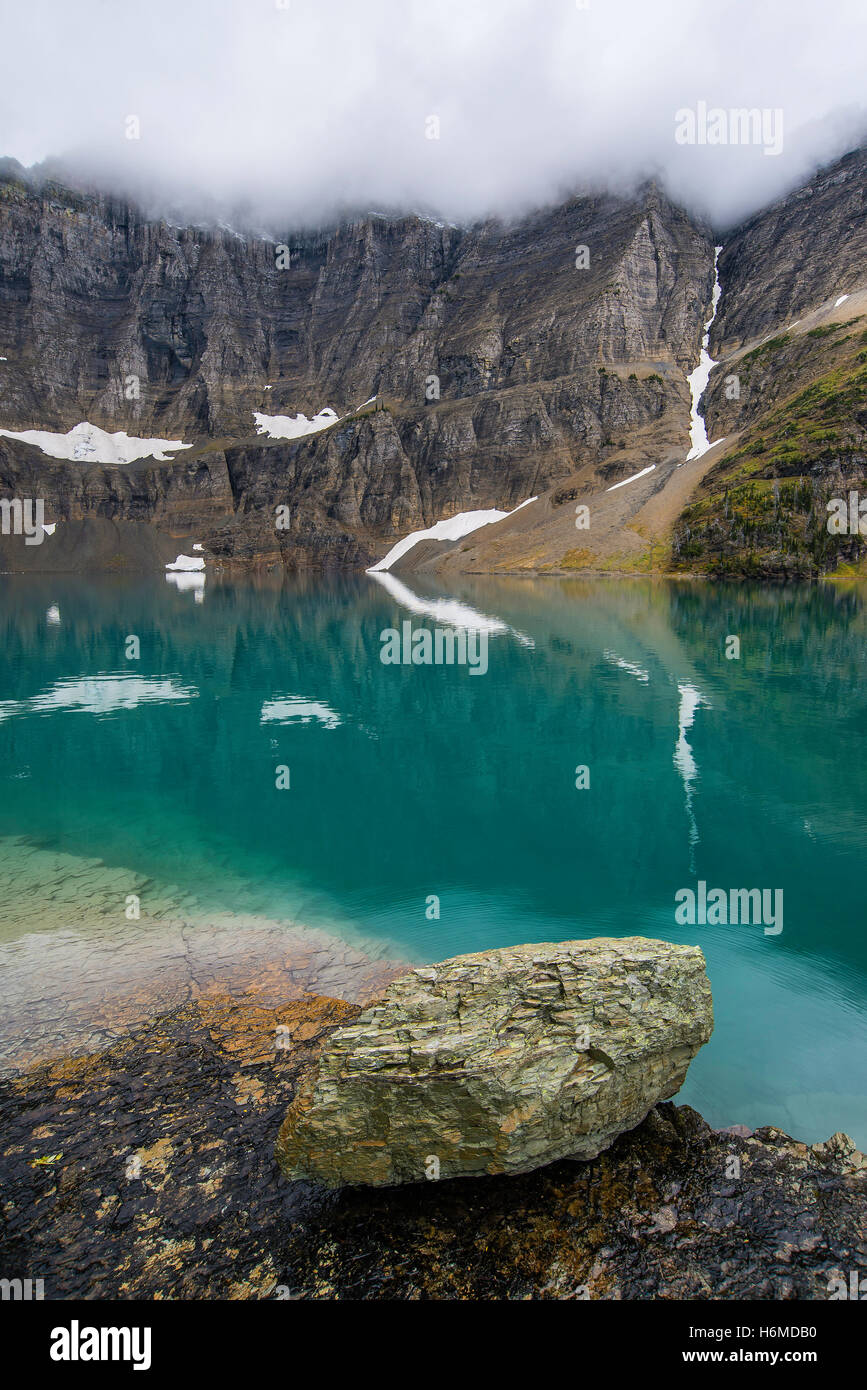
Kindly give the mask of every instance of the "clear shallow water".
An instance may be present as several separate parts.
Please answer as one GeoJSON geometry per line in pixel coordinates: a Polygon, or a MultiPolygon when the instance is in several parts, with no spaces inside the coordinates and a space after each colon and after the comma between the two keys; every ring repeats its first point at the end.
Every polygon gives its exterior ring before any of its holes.
{"type": "MultiPolygon", "coordinates": [[[[150,881],[142,897],[195,899],[201,914],[248,914],[325,929],[351,943],[416,962],[518,941],[638,934],[700,944],[708,959],[716,1010],[715,1036],[692,1065],[682,1096],[714,1123],[777,1124],[809,1142],[842,1128],[867,1147],[867,936],[864,907],[867,614],[859,591],[829,587],[786,590],[624,581],[469,580],[448,595],[449,609],[425,610],[443,591],[417,583],[388,589],[369,577],[207,585],[203,601],[164,582],[33,577],[0,580],[0,835],[59,854],[104,861],[120,894],[125,871],[150,881]],[[383,666],[379,633],[406,620],[433,628],[437,611],[459,622],[457,602],[491,619],[487,674],[472,677],[466,668],[383,666]],[[783,889],[784,931],[766,936],[761,925],[679,926],[674,893],[700,879],[711,887],[783,889]],[[740,636],[741,660],[724,658],[726,635],[740,636]],[[590,767],[590,788],[575,789],[577,765],[590,767]],[[124,656],[130,634],[140,638],[140,660],[124,656]],[[290,767],[290,789],[274,786],[279,765],[290,767]],[[440,898],[440,920],[425,915],[432,894],[440,898]]],[[[40,889],[27,880],[27,927],[18,927],[14,889],[3,910],[0,938],[30,930],[40,889]]],[[[17,844],[5,841],[5,866],[14,865],[17,844]]]]}

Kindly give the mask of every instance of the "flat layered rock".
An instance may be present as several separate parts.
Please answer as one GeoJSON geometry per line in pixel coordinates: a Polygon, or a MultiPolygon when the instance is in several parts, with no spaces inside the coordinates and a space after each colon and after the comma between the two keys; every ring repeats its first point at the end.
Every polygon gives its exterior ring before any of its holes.
{"type": "Polygon", "coordinates": [[[679,1091],[692,1058],[713,1032],[712,997],[701,950],[638,937],[524,945],[463,956],[402,975],[350,1025],[336,1030],[316,1066],[303,1079],[278,1137],[277,1156],[285,1175],[331,1186],[402,1184],[440,1178],[526,1172],[563,1158],[591,1159],[610,1146],[618,1135],[637,1126],[657,1102],[679,1091]]]}
{"type": "Polygon", "coordinates": [[[46,1299],[361,1299],[824,1300],[867,1266],[867,1160],[844,1135],[810,1146],[773,1129],[713,1131],[693,1110],[664,1102],[593,1161],[554,1164],[525,1175],[332,1191],[282,1179],[274,1155],[275,1134],[295,1088],[337,1029],[359,1018],[359,1007],[320,996],[264,1008],[258,988],[244,999],[203,999],[146,1022],[102,1053],[38,1066],[0,1084],[0,1264],[5,1278],[43,1278],[46,1299]]]}

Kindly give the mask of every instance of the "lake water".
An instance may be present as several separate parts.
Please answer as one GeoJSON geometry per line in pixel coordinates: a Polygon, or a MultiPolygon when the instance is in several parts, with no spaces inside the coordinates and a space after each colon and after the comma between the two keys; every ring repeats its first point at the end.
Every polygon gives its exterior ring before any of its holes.
{"type": "Polygon", "coordinates": [[[435,584],[361,577],[206,583],[204,590],[148,580],[36,576],[0,579],[0,950],[10,1060],[107,1038],[134,985],[168,989],[165,1003],[187,996],[165,962],[199,959],[213,988],[244,956],[294,950],[299,926],[312,959],[363,977],[366,962],[425,962],[512,942],[639,934],[701,945],[707,957],[717,1016],[714,1037],[692,1065],[682,1096],[714,1124],[775,1124],[809,1142],[843,1129],[867,1148],[867,797],[867,613],[858,589],[827,586],[784,589],[627,580],[468,580],[446,594],[435,584]],[[381,633],[408,620],[417,628],[485,626],[488,667],[383,664],[381,633]],[[783,926],[678,924],[675,894],[701,880],[710,888],[782,890],[783,926]],[[725,656],[730,636],[740,639],[739,659],[725,656]]]}

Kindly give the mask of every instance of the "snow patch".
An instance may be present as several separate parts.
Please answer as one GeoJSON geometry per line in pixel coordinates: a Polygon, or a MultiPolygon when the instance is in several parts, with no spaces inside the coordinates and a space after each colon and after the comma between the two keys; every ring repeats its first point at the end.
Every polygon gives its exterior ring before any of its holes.
{"type": "Polygon", "coordinates": [[[258,412],[253,412],[258,433],[273,439],[292,439],[318,432],[329,427],[338,421],[338,416],[332,408],[326,407],[317,413],[311,420],[302,413],[294,417],[286,415],[269,415],[258,412]]]}
{"type": "MultiPolygon", "coordinates": [[[[253,412],[258,433],[275,439],[280,438],[292,439],[319,432],[343,420],[349,419],[378,398],[374,395],[364,402],[361,406],[353,408],[348,414],[339,417],[332,408],[326,407],[321,410],[310,420],[301,412],[295,417],[284,415],[269,415],[259,412],[253,412]]],[[[271,390],[272,386],[266,385],[263,390],[271,390]]]]}
{"type": "Polygon", "coordinates": [[[653,464],[634,475],[615,484],[607,489],[608,492],[615,490],[624,486],[645,476],[654,470],[657,465],[653,464]]]}
{"type": "Polygon", "coordinates": [[[711,447],[708,439],[704,418],[699,412],[699,403],[708,383],[710,373],[716,362],[710,358],[708,350],[710,330],[716,316],[721,290],[718,269],[718,261],[722,247],[718,245],[715,249],[714,270],[714,284],[710,318],[705,322],[699,364],[687,378],[691,394],[691,416],[690,433],[691,447],[687,457],[687,461],[700,457],[711,447]]]}
{"type": "Polygon", "coordinates": [[[205,562],[203,558],[199,557],[194,557],[180,554],[173,563],[167,563],[165,567],[167,571],[202,571],[205,567],[205,562]]]}
{"type": "Polygon", "coordinates": [[[171,461],[171,455],[166,452],[193,447],[179,440],[149,439],[129,436],[123,431],[110,434],[84,421],[64,434],[58,432],[31,430],[16,432],[0,428],[0,435],[34,445],[51,458],[115,465],[127,464],[139,458],[151,457],[160,462],[171,461]]]}
{"type": "Polygon", "coordinates": [[[844,294],[835,301],[834,307],[835,309],[843,304],[850,297],[848,294],[844,294]]]}
{"type": "Polygon", "coordinates": [[[368,570],[368,573],[378,573],[389,570],[391,566],[422,539],[449,540],[459,540],[484,526],[500,521],[520,510],[538,499],[534,497],[523,502],[516,508],[509,512],[492,509],[465,512],[443,520],[431,527],[408,535],[394,545],[382,560],[368,570]]]}
{"type": "MultiPolygon", "coordinates": [[[[172,564],[167,562],[165,578],[181,592],[192,591],[196,603],[203,603],[206,579],[204,559],[200,556],[189,556],[181,553],[172,564]]],[[[201,549],[201,545],[195,544],[192,549],[201,549]]]]}

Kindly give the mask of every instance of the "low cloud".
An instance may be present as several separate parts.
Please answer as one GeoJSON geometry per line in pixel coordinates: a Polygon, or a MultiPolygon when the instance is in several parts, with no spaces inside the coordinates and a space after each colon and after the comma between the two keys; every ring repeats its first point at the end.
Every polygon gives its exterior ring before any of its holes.
{"type": "Polygon", "coordinates": [[[82,175],[157,207],[275,230],[325,222],[341,210],[410,209],[462,222],[492,214],[511,215],[592,184],[624,189],[650,175],[661,179],[675,198],[723,228],[797,184],[818,165],[864,139],[867,115],[861,103],[867,12],[861,0],[735,0],[721,8],[670,0],[447,0],[147,0],[146,5],[98,0],[7,0],[4,16],[4,79],[0,93],[0,151],[28,165],[56,156],[82,175]],[[678,111],[730,112],[742,108],[781,113],[781,146],[772,152],[760,143],[677,143],[678,111]]]}

